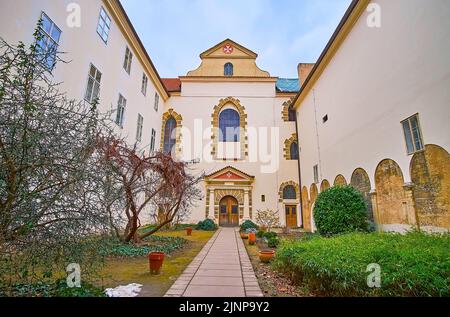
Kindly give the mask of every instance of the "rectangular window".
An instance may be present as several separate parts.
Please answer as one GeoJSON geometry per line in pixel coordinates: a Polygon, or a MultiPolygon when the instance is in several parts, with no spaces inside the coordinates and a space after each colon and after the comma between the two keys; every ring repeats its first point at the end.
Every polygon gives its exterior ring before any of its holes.
{"type": "Polygon", "coordinates": [[[100,86],[102,74],[101,73],[95,66],[91,64],[88,77],[88,81],[85,96],[85,100],[91,104],[92,104],[98,101],[100,90],[100,86]]]}
{"type": "Polygon", "coordinates": [[[143,73],[142,84],[141,88],[141,92],[142,92],[144,96],[146,96],[148,83],[148,78],[145,73],[143,73]]]}
{"type": "Polygon", "coordinates": [[[261,201],[264,202],[266,201],[266,199],[265,195],[262,195],[261,197],[261,201]]]}
{"type": "Polygon", "coordinates": [[[51,19],[43,12],[42,12],[40,20],[37,43],[37,49],[40,62],[49,70],[53,69],[56,62],[56,55],[59,41],[61,35],[61,31],[51,19]]]}
{"type": "Polygon", "coordinates": [[[319,183],[319,176],[318,169],[318,165],[315,165],[313,168],[314,179],[314,183],[317,183],[315,184],[319,183]]]}
{"type": "Polygon", "coordinates": [[[154,108],[157,113],[159,109],[159,97],[158,93],[155,93],[155,101],[154,108]]]}
{"type": "Polygon", "coordinates": [[[97,28],[97,32],[101,38],[105,43],[107,43],[110,29],[111,21],[111,19],[106,12],[102,6],[100,13],[99,20],[97,28]]]}
{"type": "Polygon", "coordinates": [[[124,124],[125,112],[127,100],[120,94],[119,93],[119,97],[118,104],[116,118],[116,123],[119,127],[123,128],[124,124]]]}
{"type": "Polygon", "coordinates": [[[152,131],[151,136],[150,151],[150,152],[154,152],[155,148],[156,136],[156,132],[153,128],[152,131]]]}
{"type": "Polygon", "coordinates": [[[124,61],[124,65],[123,66],[127,73],[130,74],[131,69],[131,65],[133,56],[130,49],[127,46],[126,48],[125,57],[124,61]]]}
{"type": "Polygon", "coordinates": [[[407,149],[407,154],[412,154],[417,152],[423,150],[423,140],[421,131],[419,121],[418,115],[417,114],[405,120],[401,123],[403,128],[407,149]]]}
{"type": "Polygon", "coordinates": [[[140,142],[142,141],[143,125],[143,120],[144,120],[141,114],[138,114],[137,127],[136,137],[136,141],[140,142]]]}

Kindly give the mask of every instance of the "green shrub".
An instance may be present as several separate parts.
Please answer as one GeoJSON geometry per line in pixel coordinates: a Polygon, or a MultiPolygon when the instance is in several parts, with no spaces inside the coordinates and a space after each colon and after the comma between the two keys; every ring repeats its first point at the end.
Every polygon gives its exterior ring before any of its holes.
{"type": "Polygon", "coordinates": [[[361,193],[351,186],[340,186],[333,187],[321,193],[316,200],[314,208],[314,219],[318,232],[322,235],[331,235],[354,232],[358,231],[367,232],[369,228],[369,224],[367,214],[367,207],[361,193]]]}
{"type": "Polygon", "coordinates": [[[38,282],[34,284],[16,284],[7,290],[0,288],[0,297],[74,297],[106,297],[105,292],[101,289],[88,283],[81,283],[81,288],[69,288],[65,279],[62,279],[50,284],[42,282],[38,282]]]}
{"type": "Polygon", "coordinates": [[[414,232],[406,235],[384,233],[380,234],[376,233],[365,234],[361,233],[353,233],[330,238],[316,237],[310,237],[293,241],[284,240],[278,248],[274,264],[275,268],[288,274],[296,284],[306,285],[313,292],[319,295],[332,296],[450,296],[450,254],[447,249],[450,244],[450,234],[440,235],[428,235],[414,232]],[[367,279],[371,272],[366,272],[368,265],[373,263],[379,264],[381,268],[381,288],[368,288],[367,279]]]}
{"type": "Polygon", "coordinates": [[[259,230],[256,235],[258,238],[264,238],[266,232],[261,230],[259,230]]]}
{"type": "Polygon", "coordinates": [[[276,236],[274,237],[269,238],[267,244],[268,242],[268,247],[271,248],[277,248],[280,243],[280,239],[276,236]]]}
{"type": "Polygon", "coordinates": [[[201,221],[197,224],[196,229],[197,230],[208,231],[212,231],[217,230],[217,226],[214,222],[214,221],[210,219],[206,219],[203,221],[201,221]]]}
{"type": "Polygon", "coordinates": [[[187,240],[180,237],[171,237],[153,236],[149,236],[144,239],[145,244],[140,245],[136,245],[131,243],[124,243],[117,239],[111,239],[104,244],[99,251],[102,255],[106,256],[129,257],[138,257],[147,256],[151,252],[163,252],[167,254],[173,253],[175,251],[183,248],[187,240]]]}
{"type": "Polygon", "coordinates": [[[245,220],[240,227],[241,232],[242,231],[245,231],[249,229],[254,229],[258,230],[259,229],[257,225],[253,222],[250,220],[245,220]]]}
{"type": "Polygon", "coordinates": [[[278,234],[274,232],[266,232],[264,235],[264,237],[268,240],[275,238],[279,237],[278,236],[278,234]]]}

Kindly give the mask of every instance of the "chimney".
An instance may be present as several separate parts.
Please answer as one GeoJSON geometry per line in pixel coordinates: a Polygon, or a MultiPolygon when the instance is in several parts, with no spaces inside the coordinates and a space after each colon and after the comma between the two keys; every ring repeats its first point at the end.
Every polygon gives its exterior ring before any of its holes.
{"type": "Polygon", "coordinates": [[[299,75],[300,87],[301,85],[302,87],[306,80],[309,75],[315,64],[313,63],[300,63],[298,66],[298,73],[299,75]]]}

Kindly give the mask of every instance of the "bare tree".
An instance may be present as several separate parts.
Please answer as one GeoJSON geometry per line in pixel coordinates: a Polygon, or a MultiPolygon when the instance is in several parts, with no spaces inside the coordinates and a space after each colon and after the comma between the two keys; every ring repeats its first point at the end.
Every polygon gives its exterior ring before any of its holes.
{"type": "Polygon", "coordinates": [[[198,194],[195,186],[198,180],[187,173],[185,163],[176,161],[169,155],[157,152],[147,155],[139,151],[136,146],[130,147],[125,141],[111,136],[98,138],[98,150],[108,173],[116,193],[123,193],[123,203],[122,210],[126,217],[126,226],[121,237],[124,242],[134,241],[138,242],[143,238],[153,234],[166,225],[171,223],[180,210],[188,208],[198,194]],[[138,235],[138,230],[141,226],[142,213],[150,206],[156,207],[158,211],[165,215],[164,220],[154,229],[142,236],[138,235]]]}
{"type": "Polygon", "coordinates": [[[269,233],[273,227],[279,226],[279,212],[274,210],[268,209],[264,209],[266,210],[258,210],[257,213],[255,221],[261,226],[266,228],[269,233]]]}
{"type": "Polygon", "coordinates": [[[108,218],[100,206],[102,194],[102,174],[95,153],[99,132],[108,129],[108,114],[102,115],[97,111],[97,105],[68,99],[65,94],[59,91],[60,84],[54,82],[47,62],[51,57],[55,62],[59,59],[54,51],[43,51],[37,44],[40,36],[37,30],[35,34],[36,42],[27,48],[23,43],[13,46],[0,39],[0,256],[19,257],[28,254],[34,258],[19,262],[23,267],[23,275],[28,274],[29,267],[37,263],[42,267],[49,267],[72,260],[83,253],[79,247],[90,235],[109,231],[108,218]]]}

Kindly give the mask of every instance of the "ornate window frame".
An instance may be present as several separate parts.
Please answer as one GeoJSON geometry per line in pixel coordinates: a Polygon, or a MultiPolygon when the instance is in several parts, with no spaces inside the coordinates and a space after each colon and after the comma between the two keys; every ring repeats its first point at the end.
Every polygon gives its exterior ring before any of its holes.
{"type": "Polygon", "coordinates": [[[289,110],[292,105],[292,103],[295,97],[290,98],[290,99],[283,103],[282,108],[282,118],[284,122],[295,122],[289,120],[289,110]]]}
{"type": "MultiPolygon", "coordinates": [[[[234,106],[235,110],[239,113],[240,119],[240,142],[241,150],[240,161],[246,160],[248,153],[248,147],[247,124],[247,115],[245,112],[245,107],[241,105],[240,100],[236,99],[232,97],[228,97],[220,100],[218,105],[214,106],[211,125],[212,127],[212,145],[211,154],[214,160],[218,160],[217,153],[218,146],[220,133],[219,120],[219,116],[222,110],[225,107],[230,104],[234,106]]],[[[238,159],[236,158],[233,160],[237,161],[238,159]]],[[[220,159],[223,160],[228,160],[226,159],[220,159]]]]}
{"type": "Polygon", "coordinates": [[[167,121],[172,117],[174,118],[177,124],[176,129],[175,155],[177,156],[181,155],[182,148],[181,147],[181,139],[182,135],[181,133],[182,127],[182,123],[183,119],[181,115],[176,112],[172,109],[169,109],[168,111],[163,114],[162,126],[161,131],[161,136],[160,149],[162,153],[164,149],[165,128],[167,121]]]}
{"type": "Polygon", "coordinates": [[[294,133],[289,139],[285,140],[284,145],[284,158],[287,160],[292,160],[291,153],[291,145],[295,142],[296,142],[298,146],[298,138],[296,134],[294,133]]]}
{"type": "Polygon", "coordinates": [[[297,183],[293,181],[289,181],[282,183],[279,189],[279,202],[281,203],[285,201],[285,200],[283,197],[284,188],[288,186],[292,186],[295,188],[296,196],[296,201],[299,202],[300,200],[301,192],[298,183],[297,183]]]}

